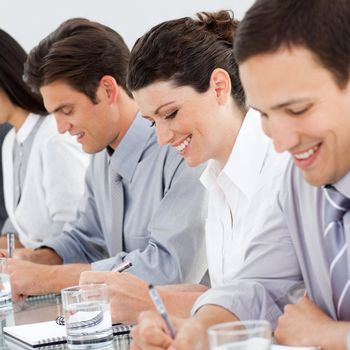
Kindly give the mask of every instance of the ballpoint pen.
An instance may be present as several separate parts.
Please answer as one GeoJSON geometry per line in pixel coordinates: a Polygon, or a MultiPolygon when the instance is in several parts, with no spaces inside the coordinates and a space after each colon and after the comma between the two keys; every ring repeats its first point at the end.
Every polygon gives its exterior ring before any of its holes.
{"type": "Polygon", "coordinates": [[[13,232],[9,232],[8,234],[7,232],[7,256],[8,258],[12,258],[13,257],[13,253],[15,248],[15,243],[14,234],[13,232]]]}
{"type": "Polygon", "coordinates": [[[165,307],[157,291],[154,286],[151,283],[149,286],[149,293],[150,297],[154,304],[158,312],[163,319],[166,325],[168,332],[172,339],[174,339],[176,335],[176,333],[165,307]]]}
{"type": "Polygon", "coordinates": [[[124,262],[111,270],[113,272],[122,272],[131,267],[132,267],[132,263],[128,261],[126,261],[124,262]]]}

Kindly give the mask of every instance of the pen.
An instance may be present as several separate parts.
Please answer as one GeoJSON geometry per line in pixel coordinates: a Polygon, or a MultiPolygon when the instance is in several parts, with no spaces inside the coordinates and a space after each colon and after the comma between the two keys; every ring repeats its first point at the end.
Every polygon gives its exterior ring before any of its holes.
{"type": "Polygon", "coordinates": [[[157,291],[154,286],[151,283],[149,286],[149,293],[150,297],[154,304],[158,312],[163,319],[165,323],[168,330],[168,332],[172,339],[174,339],[176,334],[176,333],[170,319],[165,307],[157,291]]]}
{"type": "Polygon", "coordinates": [[[8,234],[7,232],[7,256],[8,258],[12,258],[15,247],[14,233],[13,232],[9,232],[8,234]]]}
{"type": "Polygon", "coordinates": [[[124,262],[111,270],[113,272],[122,272],[131,267],[132,267],[132,263],[128,261],[127,261],[125,262],[124,262]]]}

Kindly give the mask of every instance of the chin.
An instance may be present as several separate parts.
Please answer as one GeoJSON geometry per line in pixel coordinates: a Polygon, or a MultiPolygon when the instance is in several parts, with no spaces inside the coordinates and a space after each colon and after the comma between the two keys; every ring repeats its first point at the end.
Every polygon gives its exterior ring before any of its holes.
{"type": "Polygon", "coordinates": [[[85,153],[90,154],[94,154],[99,152],[103,150],[103,148],[99,149],[97,149],[93,147],[85,146],[83,144],[82,148],[85,153]]]}
{"type": "Polygon", "coordinates": [[[186,164],[190,167],[196,167],[202,163],[195,160],[187,158],[185,158],[186,164]]]}
{"type": "Polygon", "coordinates": [[[306,181],[311,185],[316,187],[320,187],[325,185],[330,184],[337,182],[337,179],[333,179],[335,178],[329,175],[331,174],[323,174],[319,172],[315,174],[316,173],[312,174],[307,172],[303,172],[303,176],[306,181]]]}

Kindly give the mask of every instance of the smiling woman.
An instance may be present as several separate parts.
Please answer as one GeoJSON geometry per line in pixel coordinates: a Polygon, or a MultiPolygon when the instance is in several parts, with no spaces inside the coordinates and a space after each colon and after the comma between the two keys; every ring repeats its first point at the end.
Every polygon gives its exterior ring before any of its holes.
{"type": "MultiPolygon", "coordinates": [[[[268,140],[261,131],[259,119],[254,110],[246,114],[245,97],[239,77],[237,64],[233,55],[232,43],[238,23],[228,10],[214,13],[199,13],[196,19],[184,18],[162,23],[153,28],[137,41],[132,51],[129,65],[128,86],[139,106],[143,116],[155,126],[159,144],[168,144],[175,148],[190,166],[196,166],[210,160],[208,167],[200,179],[209,191],[209,211],[207,223],[207,241],[209,268],[212,284],[219,284],[229,280],[243,260],[247,237],[253,229],[253,225],[246,222],[245,218],[251,199],[255,196],[257,189],[262,185],[273,202],[278,186],[272,188],[272,182],[278,183],[285,164],[285,157],[277,157],[268,140]],[[224,252],[224,260],[215,259],[224,252]],[[234,238],[230,239],[234,227],[234,238]],[[223,235],[218,234],[221,226],[223,235]]],[[[259,217],[271,203],[265,197],[262,208],[249,208],[259,217]]],[[[264,190],[259,193],[264,197],[264,190]]]]}
{"type": "MultiPolygon", "coordinates": [[[[209,192],[209,205],[206,232],[207,254],[211,284],[216,287],[231,282],[235,273],[242,265],[245,253],[251,239],[255,237],[268,209],[276,199],[280,181],[288,158],[275,153],[270,142],[261,130],[258,114],[252,110],[247,112],[244,93],[239,77],[237,64],[234,58],[232,44],[238,23],[229,10],[213,13],[199,13],[196,18],[183,18],[162,23],[153,28],[137,41],[132,51],[129,65],[128,86],[139,106],[142,114],[156,129],[159,144],[173,146],[191,167],[209,161],[207,168],[200,179],[209,192]]],[[[134,336],[135,342],[142,346],[147,340],[136,330],[134,336]]],[[[199,338],[197,333],[192,342],[199,338]]],[[[162,343],[169,344],[169,338],[162,343]]]]}
{"type": "Polygon", "coordinates": [[[217,159],[223,168],[231,152],[235,138],[241,126],[245,113],[245,96],[238,77],[238,69],[233,56],[232,47],[233,35],[238,23],[233,19],[229,11],[222,11],[214,14],[200,13],[197,20],[186,18],[162,23],[138,40],[132,52],[129,68],[128,84],[145,117],[153,122],[157,129],[158,140],[162,144],[169,144],[177,148],[190,166],[195,166],[210,159],[217,159]],[[218,131],[213,133],[214,128],[218,131]]]}

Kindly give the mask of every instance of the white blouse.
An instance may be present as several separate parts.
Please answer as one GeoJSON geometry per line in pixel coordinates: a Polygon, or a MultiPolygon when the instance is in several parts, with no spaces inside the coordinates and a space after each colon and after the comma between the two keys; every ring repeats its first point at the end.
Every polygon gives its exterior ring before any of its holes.
{"type": "Polygon", "coordinates": [[[86,169],[89,163],[90,156],[84,153],[74,138],[68,134],[59,134],[53,115],[46,116],[36,133],[30,153],[20,200],[17,207],[14,203],[14,186],[13,151],[14,143],[17,138],[18,143],[24,142],[40,117],[31,113],[17,133],[14,128],[7,134],[2,147],[4,192],[6,210],[16,233],[24,246],[34,248],[39,245],[45,239],[59,234],[65,222],[72,221],[76,218],[77,207],[84,190],[84,178],[86,169]]]}
{"type": "Polygon", "coordinates": [[[278,154],[274,151],[272,143],[262,132],[259,113],[251,110],[247,114],[238,135],[230,157],[222,170],[219,169],[217,162],[211,160],[201,177],[202,182],[209,192],[208,215],[206,225],[206,240],[209,271],[212,287],[230,283],[233,276],[243,262],[249,242],[259,231],[259,224],[277,198],[278,189],[289,158],[288,154],[278,154]]]}

